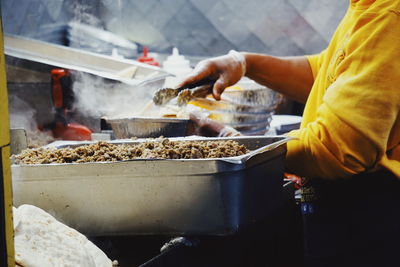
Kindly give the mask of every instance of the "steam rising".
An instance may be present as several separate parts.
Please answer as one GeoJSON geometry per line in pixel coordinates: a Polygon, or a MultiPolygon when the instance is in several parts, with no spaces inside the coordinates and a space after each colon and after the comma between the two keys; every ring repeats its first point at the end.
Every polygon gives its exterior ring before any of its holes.
{"type": "Polygon", "coordinates": [[[75,96],[75,109],[86,116],[95,117],[107,116],[108,117],[129,117],[139,115],[141,111],[152,99],[152,94],[158,88],[154,88],[145,86],[134,86],[112,81],[108,81],[102,78],[79,72],[75,72],[74,77],[73,89],[75,96]]]}
{"type": "Polygon", "coordinates": [[[27,134],[27,142],[29,147],[39,147],[47,144],[55,140],[48,132],[41,132],[38,128],[36,120],[36,110],[32,108],[29,104],[19,98],[15,96],[10,96],[9,101],[10,125],[11,128],[21,128],[25,130],[27,134]]]}
{"type": "Polygon", "coordinates": [[[9,99],[10,126],[12,128],[22,128],[28,131],[28,130],[32,131],[37,130],[36,115],[36,111],[27,103],[19,98],[15,96],[10,96],[9,99]]]}
{"type": "MultiPolygon", "coordinates": [[[[103,78],[80,72],[73,72],[73,90],[75,95],[74,106],[74,110],[86,117],[96,118],[103,117],[125,117],[134,116],[140,113],[143,108],[151,101],[153,91],[158,88],[146,88],[145,86],[140,88],[122,83],[113,81],[109,81],[103,78]]],[[[99,28],[103,28],[101,21],[95,15],[97,12],[93,5],[85,4],[81,1],[74,4],[73,9],[74,16],[71,22],[76,22],[81,23],[99,28]]],[[[75,47],[82,49],[88,49],[91,51],[97,51],[97,43],[95,42],[89,45],[84,43],[74,42],[75,47]]],[[[121,5],[120,1],[101,0],[104,5],[117,4],[121,5]]]]}

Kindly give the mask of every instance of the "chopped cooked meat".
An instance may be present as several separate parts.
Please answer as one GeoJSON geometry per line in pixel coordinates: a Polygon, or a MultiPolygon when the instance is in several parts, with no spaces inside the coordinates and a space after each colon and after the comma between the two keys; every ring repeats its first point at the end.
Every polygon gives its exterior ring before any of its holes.
{"type": "Polygon", "coordinates": [[[127,160],[134,159],[182,159],[205,158],[222,158],[242,155],[250,152],[246,147],[233,140],[205,141],[172,141],[168,139],[158,139],[160,140],[131,144],[113,144],[102,141],[92,144],[81,146],[75,148],[47,149],[42,148],[38,149],[30,149],[24,150],[21,154],[16,156],[17,162],[21,164],[39,164],[62,163],[106,162],[127,160]]]}

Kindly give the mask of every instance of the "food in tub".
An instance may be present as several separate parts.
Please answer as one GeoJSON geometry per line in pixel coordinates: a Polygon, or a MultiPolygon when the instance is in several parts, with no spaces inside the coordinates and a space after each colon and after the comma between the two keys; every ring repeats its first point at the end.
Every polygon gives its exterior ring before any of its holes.
{"type": "Polygon", "coordinates": [[[231,140],[203,141],[173,141],[166,138],[162,138],[151,141],[129,144],[114,144],[102,141],[92,144],[84,145],[72,148],[51,148],[29,149],[23,151],[15,157],[18,164],[40,164],[63,163],[107,162],[121,161],[135,159],[187,159],[210,158],[221,158],[239,156],[250,152],[245,146],[235,141],[231,140]]]}

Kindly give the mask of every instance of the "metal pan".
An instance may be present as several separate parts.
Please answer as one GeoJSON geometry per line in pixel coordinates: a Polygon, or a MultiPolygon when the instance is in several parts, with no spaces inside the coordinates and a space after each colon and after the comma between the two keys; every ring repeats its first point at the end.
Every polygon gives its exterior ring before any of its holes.
{"type": "Polygon", "coordinates": [[[140,117],[132,117],[130,118],[119,118],[113,119],[105,118],[106,120],[111,126],[114,134],[117,139],[122,139],[135,137],[142,138],[156,138],[161,136],[168,137],[174,137],[185,136],[189,120],[190,119],[168,118],[162,118],[140,117]]]}
{"type": "Polygon", "coordinates": [[[14,205],[18,206],[25,203],[37,206],[51,213],[59,220],[88,235],[141,235],[145,234],[186,235],[229,235],[237,232],[243,227],[268,217],[282,202],[282,184],[287,137],[256,136],[258,137],[211,138],[202,138],[194,140],[235,140],[247,146],[252,152],[238,157],[211,159],[156,160],[135,160],[122,162],[70,164],[12,165],[14,205]]]}

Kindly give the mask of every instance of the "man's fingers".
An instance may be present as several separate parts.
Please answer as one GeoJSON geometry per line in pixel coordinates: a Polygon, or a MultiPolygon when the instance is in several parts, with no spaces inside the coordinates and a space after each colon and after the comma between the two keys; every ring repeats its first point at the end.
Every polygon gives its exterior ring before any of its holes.
{"type": "Polygon", "coordinates": [[[203,80],[208,79],[212,74],[211,66],[206,62],[200,62],[195,68],[188,76],[188,77],[177,86],[179,87],[190,87],[190,85],[199,83],[203,80]]]}
{"type": "Polygon", "coordinates": [[[221,100],[221,95],[222,93],[228,85],[228,84],[224,77],[222,75],[214,84],[212,93],[214,98],[217,100],[221,100]]]}

